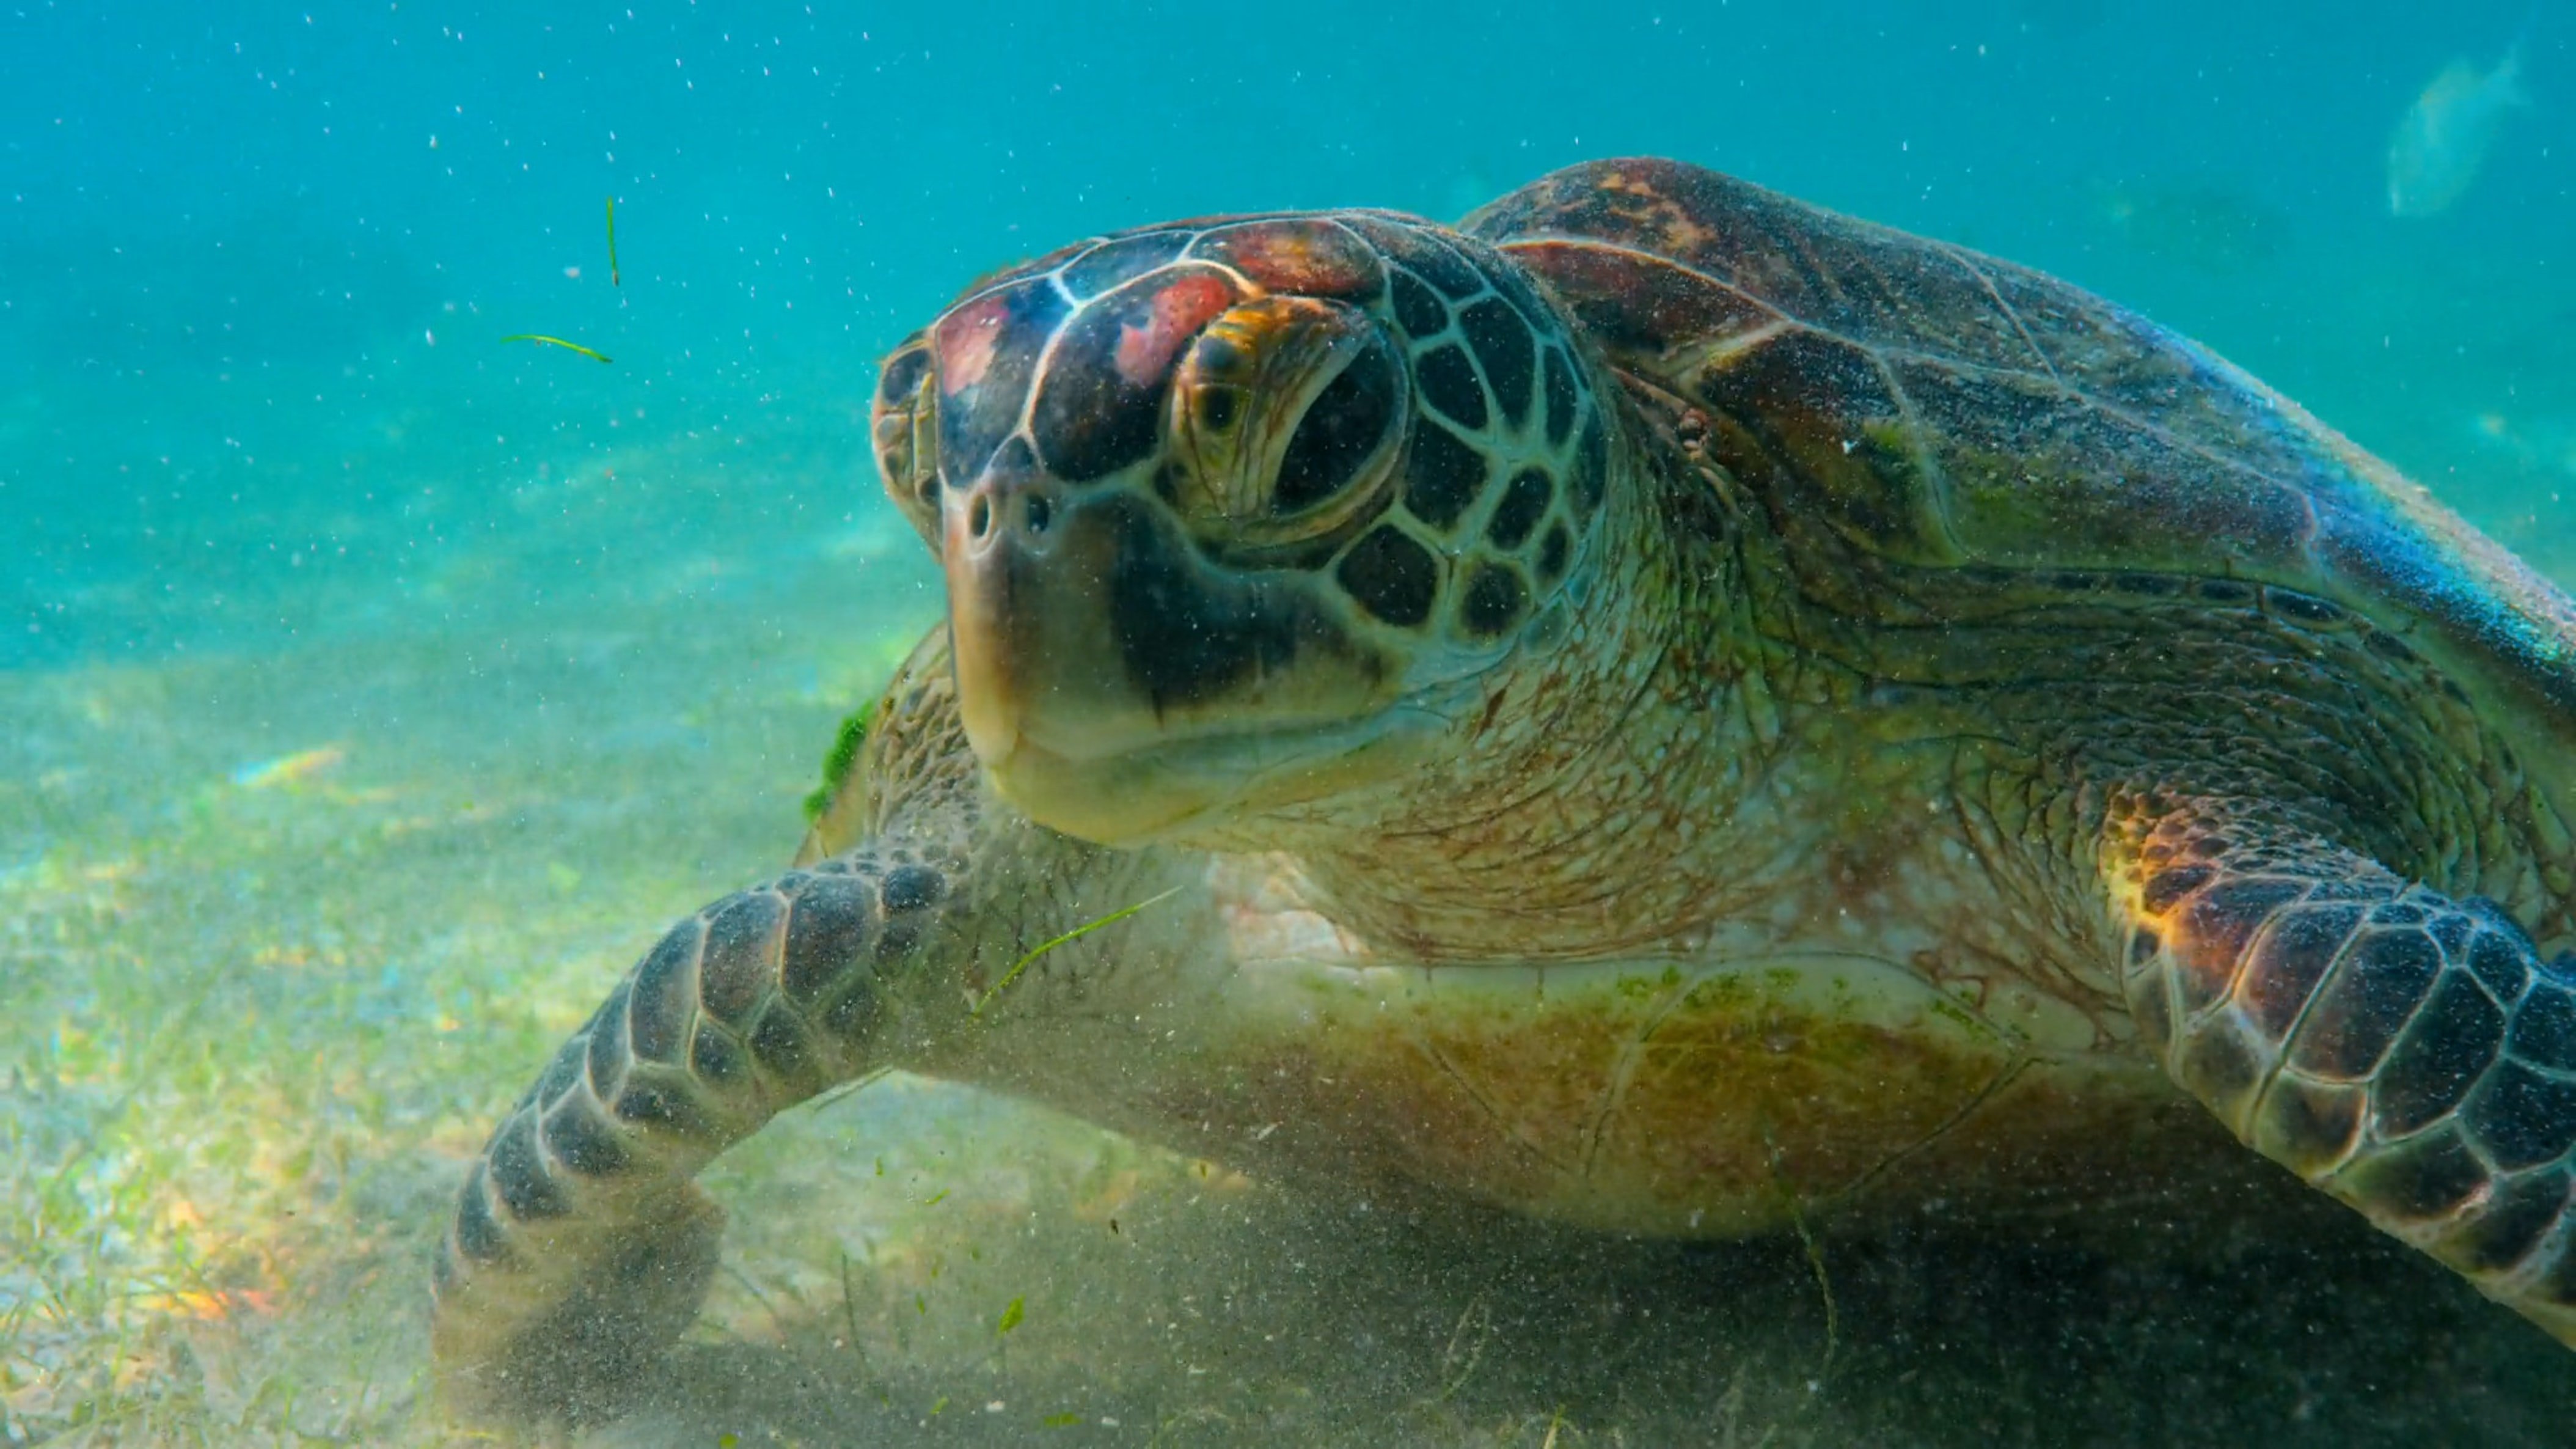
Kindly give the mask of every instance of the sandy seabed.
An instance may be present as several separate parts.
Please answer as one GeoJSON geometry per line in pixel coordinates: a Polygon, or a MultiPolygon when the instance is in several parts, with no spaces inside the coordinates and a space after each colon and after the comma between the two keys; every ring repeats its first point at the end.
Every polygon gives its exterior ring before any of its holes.
{"type": "MultiPolygon", "coordinates": [[[[919,548],[884,510],[763,511],[708,503],[702,480],[729,468],[735,495],[850,491],[849,466],[734,438],[591,461],[512,492],[500,526],[385,570],[303,575],[232,603],[295,623],[262,639],[0,674],[0,1278],[0,1442],[66,1444],[464,1442],[426,1393],[426,1259],[464,1170],[496,1115],[669,919],[783,865],[799,834],[798,806],[841,713],[871,692],[938,609],[919,548]]],[[[2114,1183],[2085,1221],[1926,1222],[1886,1236],[1697,1247],[1588,1238],[1486,1216],[1323,1200],[967,1090],[900,1076],[787,1117],[708,1174],[734,1225],[708,1312],[622,1419],[557,1436],[602,1445],[961,1443],[1591,1445],[2562,1443],[2576,1419],[2576,1360],[2512,1314],[2276,1176],[2216,1205],[2114,1183]]]]}

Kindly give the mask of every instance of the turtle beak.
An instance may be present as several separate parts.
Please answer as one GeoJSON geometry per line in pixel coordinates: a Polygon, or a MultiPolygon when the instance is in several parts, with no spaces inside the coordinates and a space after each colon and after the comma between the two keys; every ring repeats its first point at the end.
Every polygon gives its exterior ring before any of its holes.
{"type": "Polygon", "coordinates": [[[962,719],[970,743],[988,767],[1004,772],[1025,752],[1076,757],[1140,746],[1149,740],[1112,651],[1101,647],[1115,559],[1095,510],[1069,510],[1061,486],[1039,474],[988,475],[944,509],[944,558],[962,719]]]}
{"type": "Polygon", "coordinates": [[[1107,845],[1167,838],[1251,804],[1314,792],[1291,778],[1330,773],[1349,744],[1336,733],[1390,704],[1402,672],[1395,662],[1352,637],[1306,575],[1231,570],[1205,560],[1166,510],[1113,482],[1070,488],[1040,472],[991,471],[944,502],[943,549],[960,712],[968,740],[998,792],[1044,825],[1107,845]]]}

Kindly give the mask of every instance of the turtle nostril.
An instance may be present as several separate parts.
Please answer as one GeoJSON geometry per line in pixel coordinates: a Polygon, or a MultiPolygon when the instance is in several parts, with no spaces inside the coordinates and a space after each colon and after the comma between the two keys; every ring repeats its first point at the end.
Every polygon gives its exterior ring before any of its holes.
{"type": "Polygon", "coordinates": [[[970,537],[981,540],[989,531],[991,524],[991,506],[989,496],[980,494],[971,501],[968,522],[970,537]]]}
{"type": "Polygon", "coordinates": [[[1033,535],[1044,534],[1050,525],[1052,509],[1048,500],[1042,496],[1030,496],[1026,502],[1026,523],[1028,531],[1033,535]]]}

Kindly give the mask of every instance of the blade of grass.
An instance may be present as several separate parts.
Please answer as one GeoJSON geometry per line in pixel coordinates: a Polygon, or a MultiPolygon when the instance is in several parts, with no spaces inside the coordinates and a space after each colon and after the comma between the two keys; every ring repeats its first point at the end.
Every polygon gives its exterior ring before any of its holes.
{"type": "Polygon", "coordinates": [[[1039,945],[1019,958],[999,980],[974,1003],[971,1014],[979,1016],[1002,991],[1006,989],[1037,959],[1051,951],[1133,915],[1178,893],[1180,887],[1175,886],[1147,899],[1135,903],[1080,925],[1039,945]]]}

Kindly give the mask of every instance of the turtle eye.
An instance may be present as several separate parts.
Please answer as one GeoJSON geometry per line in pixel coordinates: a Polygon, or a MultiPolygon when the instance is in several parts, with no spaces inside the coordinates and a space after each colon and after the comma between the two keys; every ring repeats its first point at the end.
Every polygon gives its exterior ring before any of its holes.
{"type": "Polygon", "coordinates": [[[925,334],[915,333],[884,359],[872,407],[872,442],[882,484],[892,501],[937,551],[940,533],[937,487],[937,406],[931,354],[925,334]]]}
{"type": "Polygon", "coordinates": [[[1271,498],[1273,514],[1292,513],[1326,502],[1351,484],[1389,439],[1399,396],[1396,368],[1382,349],[1360,350],[1315,396],[1296,426],[1281,457],[1271,498]]]}
{"type": "Polygon", "coordinates": [[[1183,477],[1177,502],[1195,522],[1257,544],[1309,538],[1329,530],[1377,493],[1388,475],[1405,396],[1404,375],[1390,342],[1365,314],[1338,302],[1275,295],[1237,305],[1210,323],[1181,359],[1172,391],[1171,434],[1183,477]]]}

